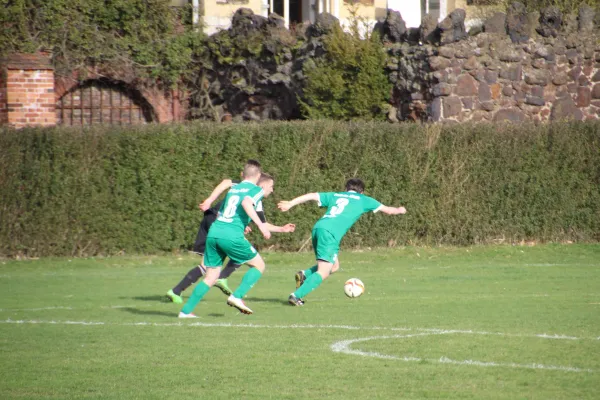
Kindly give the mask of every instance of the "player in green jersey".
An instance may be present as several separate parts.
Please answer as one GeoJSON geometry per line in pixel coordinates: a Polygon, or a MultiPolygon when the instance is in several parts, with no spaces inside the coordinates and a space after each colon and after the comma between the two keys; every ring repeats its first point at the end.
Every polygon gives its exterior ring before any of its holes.
{"type": "MultiPolygon", "coordinates": [[[[199,204],[199,208],[205,213],[200,224],[193,248],[193,252],[203,257],[205,249],[206,239],[209,229],[216,219],[217,215],[222,203],[220,202],[214,206],[211,205],[222,193],[241,181],[239,180],[224,179],[212,192],[209,197],[199,204]]],[[[166,297],[171,301],[177,304],[183,304],[182,292],[195,283],[206,273],[206,269],[201,261],[198,265],[188,271],[188,272],[179,283],[167,292],[166,297]]],[[[227,279],[240,265],[235,264],[230,260],[226,267],[221,271],[219,279],[216,281],[215,286],[228,296],[232,293],[227,284],[227,279]]],[[[240,177],[244,179],[244,169],[249,166],[254,166],[261,168],[260,164],[257,160],[249,159],[241,170],[240,177]]],[[[262,203],[255,209],[261,221],[266,222],[265,216],[262,210],[262,203]]],[[[248,226],[247,231],[251,230],[248,226]]]]}
{"type": "Polygon", "coordinates": [[[207,270],[203,281],[199,283],[179,314],[179,318],[196,318],[192,311],[214,284],[219,277],[224,258],[228,257],[236,264],[249,264],[250,268],[244,276],[239,286],[227,300],[227,304],[247,314],[253,314],[252,310],[244,304],[242,298],[255,284],[261,277],[265,269],[265,264],[261,256],[244,236],[244,232],[250,221],[254,222],[265,238],[269,240],[271,232],[294,232],[295,225],[276,226],[261,221],[255,209],[263,197],[267,197],[272,193],[274,185],[274,178],[267,174],[262,174],[259,168],[255,171],[244,171],[245,180],[231,188],[227,194],[220,209],[216,220],[211,226],[206,241],[206,247],[204,255],[204,265],[207,270]]]}
{"type": "Polygon", "coordinates": [[[403,207],[389,207],[370,197],[363,194],[364,190],[364,184],[362,180],[354,178],[347,181],[344,192],[309,193],[298,197],[290,201],[281,201],[278,205],[279,209],[284,212],[299,204],[312,200],[317,202],[321,207],[327,207],[327,212],[315,224],[312,231],[312,242],[318,264],[304,271],[299,271],[296,275],[296,291],[289,296],[288,302],[295,306],[302,306],[304,302],[303,298],[316,288],[333,272],[340,268],[338,257],[340,242],[346,233],[360,217],[364,213],[371,211],[376,212],[382,212],[390,215],[405,214],[407,210],[403,207]]]}

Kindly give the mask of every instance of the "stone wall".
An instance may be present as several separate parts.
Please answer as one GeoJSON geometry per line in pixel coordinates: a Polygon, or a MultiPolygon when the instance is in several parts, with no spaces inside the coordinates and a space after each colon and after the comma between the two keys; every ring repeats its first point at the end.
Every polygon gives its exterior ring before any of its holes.
{"type": "MultiPolygon", "coordinates": [[[[388,11],[386,18],[374,25],[390,58],[386,70],[394,87],[388,117],[391,122],[404,121],[461,122],[466,121],[547,121],[568,118],[579,120],[600,119],[600,15],[585,5],[574,15],[563,15],[554,7],[528,14],[521,3],[513,2],[504,13],[496,13],[481,26],[465,30],[465,10],[456,9],[440,23],[427,14],[419,28],[407,28],[398,11],[388,11]]],[[[285,28],[283,20],[274,13],[267,18],[255,15],[250,9],[239,8],[234,14],[231,27],[207,38],[206,48],[220,51],[198,64],[197,78],[180,90],[165,89],[156,82],[143,81],[130,70],[113,71],[110,66],[87,68],[86,80],[107,80],[126,91],[138,93],[151,109],[143,122],[167,122],[198,118],[235,121],[301,118],[298,100],[305,84],[304,69],[326,54],[323,38],[339,21],[329,13],[320,14],[313,25],[297,26],[293,33],[285,28]],[[254,45],[237,49],[245,57],[230,53],[233,45],[258,34],[263,34],[260,56],[247,58],[254,45]]],[[[49,58],[42,55],[15,55],[0,62],[0,122],[16,126],[56,124],[56,103],[63,107],[62,97],[86,84],[75,71],[71,76],[59,76],[54,80],[49,58]]],[[[83,98],[80,104],[80,122],[105,123],[103,113],[85,115],[83,98]]],[[[130,102],[128,117],[108,118],[122,123],[132,122],[130,102]]],[[[73,108],[72,100],[67,106],[73,108]]]]}
{"type": "Polygon", "coordinates": [[[513,3],[506,13],[497,13],[481,27],[466,35],[464,27],[464,10],[456,10],[443,21],[429,28],[423,24],[418,32],[408,32],[394,41],[385,38],[390,60],[388,67],[390,78],[395,85],[394,112],[390,116],[390,120],[457,121],[545,121],[569,118],[580,120],[600,118],[600,37],[597,26],[593,23],[595,15],[592,9],[583,7],[576,16],[562,16],[558,10],[551,7],[535,14],[527,14],[519,3],[513,3]]]}
{"type": "MultiPolygon", "coordinates": [[[[523,4],[514,1],[504,13],[498,12],[482,24],[467,31],[465,25],[466,11],[457,8],[439,23],[429,15],[424,16],[420,28],[407,28],[399,11],[388,11],[386,18],[378,22],[375,27],[389,56],[387,74],[394,87],[388,117],[391,122],[404,121],[460,122],[465,121],[546,121],[567,118],[580,120],[600,118],[600,18],[591,7],[584,6],[574,15],[562,15],[558,9],[550,7],[535,13],[527,13],[523,4]]],[[[238,63],[232,66],[220,64],[216,55],[206,77],[207,95],[213,103],[207,108],[219,116],[228,113],[235,120],[293,119],[301,117],[295,98],[301,98],[305,77],[303,72],[306,65],[314,65],[314,60],[327,54],[323,39],[339,21],[327,12],[318,15],[315,23],[294,32],[295,49],[280,52],[286,56],[277,58],[265,51],[259,58],[238,63]]],[[[237,36],[249,36],[248,32],[265,34],[263,43],[273,43],[276,38],[284,37],[287,31],[273,13],[268,19],[253,14],[251,10],[241,8],[234,14],[231,28],[209,38],[219,44],[219,34],[234,43],[237,36]]]]}

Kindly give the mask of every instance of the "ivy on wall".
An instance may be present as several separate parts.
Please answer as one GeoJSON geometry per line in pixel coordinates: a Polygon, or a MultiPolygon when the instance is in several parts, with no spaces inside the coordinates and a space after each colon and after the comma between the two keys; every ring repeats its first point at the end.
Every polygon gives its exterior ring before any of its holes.
{"type": "Polygon", "coordinates": [[[194,47],[200,44],[203,34],[186,27],[185,21],[189,13],[187,9],[179,12],[169,6],[169,0],[0,0],[0,56],[15,52],[30,52],[45,51],[51,53],[56,72],[65,74],[74,71],[84,72],[86,68],[100,65],[104,68],[131,69],[138,78],[154,78],[165,84],[174,84],[186,72],[190,63],[194,47]]]}

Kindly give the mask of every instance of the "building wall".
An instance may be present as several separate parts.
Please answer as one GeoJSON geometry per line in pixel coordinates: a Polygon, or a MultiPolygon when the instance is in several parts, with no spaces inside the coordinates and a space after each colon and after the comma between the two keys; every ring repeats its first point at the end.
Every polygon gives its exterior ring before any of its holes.
{"type": "MultiPolygon", "coordinates": [[[[373,20],[377,18],[376,14],[379,13],[379,17],[385,17],[386,7],[386,0],[374,0],[371,5],[364,3],[358,3],[355,7],[357,16],[368,19],[373,20]]],[[[340,11],[339,20],[346,20],[352,17],[352,10],[353,8],[352,3],[340,0],[340,11]]]]}
{"type": "Polygon", "coordinates": [[[355,18],[358,18],[360,30],[362,34],[370,32],[373,28],[377,20],[383,19],[387,16],[386,0],[374,0],[370,6],[368,2],[357,3],[353,6],[351,3],[341,0],[339,0],[339,16],[340,24],[345,27],[350,26],[355,18]]]}
{"type": "Polygon", "coordinates": [[[220,0],[206,0],[204,3],[204,16],[202,17],[204,25],[204,32],[209,35],[211,35],[222,29],[228,29],[231,25],[231,20],[235,12],[242,7],[251,9],[256,15],[261,15],[266,17],[268,14],[268,8],[264,7],[269,4],[262,0],[244,0],[240,1],[220,0]]]}
{"type": "Polygon", "coordinates": [[[465,21],[465,25],[468,29],[473,26],[480,25],[496,11],[501,11],[505,12],[505,9],[502,9],[502,5],[491,5],[483,6],[471,5],[467,5],[467,0],[452,0],[452,3],[448,3],[448,13],[458,8],[466,10],[467,19],[465,21]]]}

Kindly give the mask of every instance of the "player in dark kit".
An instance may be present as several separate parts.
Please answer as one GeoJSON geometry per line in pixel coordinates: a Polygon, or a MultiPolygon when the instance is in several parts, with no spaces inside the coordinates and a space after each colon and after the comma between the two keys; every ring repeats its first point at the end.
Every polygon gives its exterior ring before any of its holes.
{"type": "MultiPolygon", "coordinates": [[[[235,180],[225,179],[214,189],[210,196],[198,206],[204,212],[204,216],[201,222],[193,248],[193,251],[203,257],[205,251],[206,241],[210,226],[215,222],[217,215],[222,204],[222,201],[211,207],[212,203],[226,190],[230,188],[235,184],[240,183],[240,180],[235,180]]],[[[167,292],[166,296],[171,301],[178,304],[184,303],[180,294],[199,280],[207,272],[202,262],[192,268],[177,285],[167,292]]],[[[222,292],[228,296],[232,293],[227,283],[227,278],[241,265],[229,260],[228,264],[221,272],[218,279],[215,284],[222,292]]],[[[266,220],[261,201],[256,210],[259,218],[265,224],[266,220]]],[[[261,167],[260,163],[255,160],[248,160],[244,168],[250,166],[261,167]]],[[[251,229],[248,228],[246,233],[251,229]]]]}

